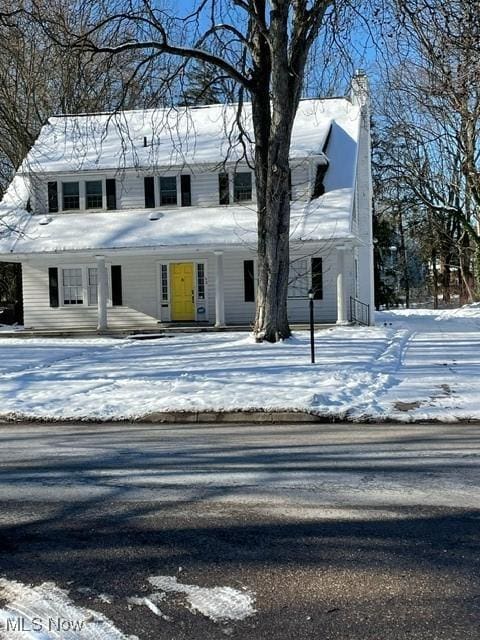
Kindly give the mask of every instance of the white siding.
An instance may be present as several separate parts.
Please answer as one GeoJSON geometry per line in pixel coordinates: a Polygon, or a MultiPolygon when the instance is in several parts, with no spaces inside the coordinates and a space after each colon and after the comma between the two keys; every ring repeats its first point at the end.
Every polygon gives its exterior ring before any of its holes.
{"type": "MultiPolygon", "coordinates": [[[[46,213],[48,209],[48,195],[47,186],[49,181],[57,180],[59,205],[61,210],[61,181],[79,180],[81,184],[84,180],[116,178],[117,209],[140,209],[145,207],[144,184],[144,176],[151,176],[155,177],[155,194],[156,206],[159,206],[159,176],[177,176],[178,207],[181,203],[180,192],[180,175],[186,174],[191,176],[191,184],[192,206],[218,206],[219,200],[218,174],[225,171],[221,168],[212,166],[205,167],[198,167],[193,171],[186,169],[159,168],[151,171],[142,171],[128,170],[118,173],[111,171],[104,171],[100,173],[90,172],[80,172],[76,174],[52,176],[38,174],[33,176],[33,184],[32,205],[35,213],[42,214],[46,213]]],[[[226,171],[232,176],[234,170],[241,171],[252,171],[245,165],[239,165],[235,167],[227,167],[226,171]]],[[[252,173],[252,201],[256,199],[254,178],[252,173]]],[[[304,184],[304,176],[298,178],[298,184],[304,184]]],[[[233,203],[233,186],[231,192],[231,203],[233,203]]]]}
{"type": "MultiPolygon", "coordinates": [[[[112,328],[152,328],[170,320],[168,310],[162,309],[159,293],[159,265],[163,263],[180,262],[204,262],[206,278],[206,301],[207,313],[203,317],[213,325],[215,318],[215,257],[213,252],[184,252],[178,256],[155,254],[144,256],[121,256],[107,257],[107,265],[122,265],[123,306],[108,307],[108,325],[112,328]]],[[[95,328],[97,324],[97,307],[88,305],[49,307],[48,268],[81,265],[95,266],[94,258],[81,260],[77,257],[44,256],[23,264],[24,311],[25,327],[37,329],[60,329],[95,328]]],[[[226,251],[224,255],[225,313],[226,323],[230,325],[252,324],[255,316],[255,303],[244,301],[244,260],[255,260],[255,251],[247,248],[226,251]]],[[[309,262],[312,256],[323,257],[323,300],[315,301],[315,317],[317,322],[334,322],[336,318],[336,257],[335,248],[304,245],[292,254],[293,259],[301,256],[309,262]]],[[[288,305],[290,322],[306,322],[308,318],[308,300],[290,299],[288,305]]],[[[349,259],[346,268],[346,288],[350,296],[353,262],[349,259]]]]}
{"type": "Polygon", "coordinates": [[[310,160],[306,159],[307,160],[292,162],[291,167],[291,181],[292,185],[291,196],[292,201],[310,200],[311,181],[312,179],[310,165],[310,160]]]}
{"type": "MultiPolygon", "coordinates": [[[[314,300],[314,312],[315,322],[320,323],[335,323],[337,310],[336,305],[336,268],[337,264],[336,251],[334,245],[303,245],[305,246],[291,252],[291,260],[306,259],[309,271],[308,278],[308,287],[311,288],[311,260],[313,257],[322,258],[323,280],[323,300],[314,300]]],[[[308,299],[292,298],[288,300],[288,314],[290,322],[295,323],[295,322],[304,323],[309,320],[309,306],[308,299]]]]}
{"type": "MultiPolygon", "coordinates": [[[[44,258],[37,261],[22,265],[24,306],[24,323],[27,328],[42,329],[60,329],[95,328],[97,324],[97,307],[81,305],[77,307],[60,306],[52,309],[49,304],[48,268],[79,264],[78,259],[48,260],[44,258]]],[[[110,264],[122,264],[123,306],[108,307],[108,322],[110,327],[152,327],[157,325],[156,310],[156,287],[155,264],[152,260],[151,271],[143,258],[137,258],[127,260],[111,260],[110,264]]],[[[94,259],[83,263],[95,266],[94,259]]]]}

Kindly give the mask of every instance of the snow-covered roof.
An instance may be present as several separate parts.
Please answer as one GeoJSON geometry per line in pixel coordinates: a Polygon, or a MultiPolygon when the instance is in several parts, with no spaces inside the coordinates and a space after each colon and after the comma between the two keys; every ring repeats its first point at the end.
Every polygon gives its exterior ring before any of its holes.
{"type": "MultiPolygon", "coordinates": [[[[16,229],[11,224],[4,229],[0,241],[0,254],[23,254],[77,251],[185,246],[214,247],[239,245],[254,248],[256,244],[256,227],[257,215],[255,207],[239,206],[191,207],[152,210],[148,209],[95,213],[66,214],[53,216],[35,216],[25,213],[16,229]]],[[[351,189],[335,190],[309,203],[293,203],[291,217],[291,237],[293,241],[309,241],[351,237],[350,220],[351,189]]]]}
{"type": "MultiPolygon", "coordinates": [[[[248,156],[252,157],[253,129],[250,104],[245,104],[240,117],[245,132],[244,145],[238,142],[237,105],[218,105],[127,111],[110,114],[77,115],[52,117],[42,129],[38,138],[23,165],[23,171],[60,172],[88,170],[179,165],[193,165],[203,163],[220,163],[226,160],[237,161],[243,159],[246,150],[248,156]]],[[[291,158],[302,158],[321,153],[333,121],[339,122],[353,134],[358,127],[358,108],[344,98],[324,100],[301,100],[292,132],[291,158]]]]}
{"type": "MultiPolygon", "coordinates": [[[[120,155],[141,164],[151,162],[149,155],[155,149],[157,165],[189,161],[210,163],[224,160],[227,142],[225,133],[234,115],[232,108],[219,105],[207,107],[180,111],[166,110],[128,112],[111,116],[73,116],[51,119],[43,129],[38,140],[8,189],[0,205],[0,254],[22,254],[69,251],[146,248],[150,247],[256,245],[256,210],[254,205],[247,206],[164,208],[158,211],[158,220],[150,220],[152,209],[111,211],[96,213],[84,212],[44,216],[32,215],[25,210],[29,198],[31,169],[34,165],[44,172],[113,167],[120,155]],[[119,153],[125,137],[113,123],[114,117],[130,131],[128,140],[137,141],[138,145],[131,144],[125,154],[119,153]],[[156,145],[143,147],[143,137],[156,140],[156,145]],[[171,140],[176,136],[184,137],[184,146],[180,147],[171,140]],[[172,130],[165,129],[165,123],[178,123],[172,130]],[[90,144],[84,137],[90,131],[90,144]]],[[[301,100],[293,132],[291,156],[301,158],[321,154],[328,136],[328,153],[329,167],[324,180],[326,194],[310,202],[296,202],[292,204],[291,241],[309,241],[350,238],[360,117],[360,109],[345,99],[301,100]]],[[[248,119],[248,108],[244,117],[248,119]]]]}

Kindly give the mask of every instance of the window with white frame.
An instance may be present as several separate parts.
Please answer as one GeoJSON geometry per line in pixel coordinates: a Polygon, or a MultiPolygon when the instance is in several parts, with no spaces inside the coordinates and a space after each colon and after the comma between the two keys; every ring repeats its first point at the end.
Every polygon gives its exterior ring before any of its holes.
{"type": "Polygon", "coordinates": [[[161,264],[161,297],[163,303],[168,303],[169,298],[168,275],[168,264],[161,264]]]}
{"type": "Polygon", "coordinates": [[[160,206],[171,205],[177,205],[177,180],[175,176],[169,176],[163,177],[163,176],[159,178],[160,186],[160,206]]]}
{"type": "Polygon", "coordinates": [[[234,174],[234,202],[251,201],[252,199],[252,172],[239,172],[234,174]]]}
{"type": "Polygon", "coordinates": [[[309,282],[309,276],[308,263],[307,259],[296,259],[290,263],[289,273],[288,294],[288,298],[308,298],[309,282]]]}
{"type": "Polygon", "coordinates": [[[205,267],[203,263],[197,263],[197,300],[205,300],[205,267]]]}
{"type": "Polygon", "coordinates": [[[103,186],[101,180],[94,180],[90,181],[85,181],[85,205],[86,209],[101,209],[103,206],[103,186]]]}
{"type": "Polygon", "coordinates": [[[80,208],[80,190],[78,181],[73,181],[69,182],[62,182],[62,208],[65,210],[72,210],[80,208]]]}
{"type": "Polygon", "coordinates": [[[98,294],[97,290],[98,280],[98,271],[96,267],[87,267],[87,287],[88,305],[97,305],[98,301],[98,294]]]}
{"type": "MultiPolygon", "coordinates": [[[[98,271],[96,266],[79,266],[65,267],[61,269],[60,281],[62,290],[61,295],[62,304],[67,306],[78,305],[96,306],[98,303],[98,271]]],[[[109,276],[108,281],[108,291],[110,291],[111,285],[109,276]]],[[[109,294],[109,304],[110,302],[110,293],[109,294]]]]}
{"type": "Polygon", "coordinates": [[[62,271],[63,299],[63,305],[78,305],[83,304],[83,293],[82,270],[81,268],[64,268],[62,271]]]}

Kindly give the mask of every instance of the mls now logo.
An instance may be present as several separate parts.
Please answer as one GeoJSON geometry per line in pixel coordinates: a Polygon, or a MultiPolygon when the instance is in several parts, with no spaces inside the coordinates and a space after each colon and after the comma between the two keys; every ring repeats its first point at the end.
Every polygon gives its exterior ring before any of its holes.
{"type": "Polygon", "coordinates": [[[23,617],[17,617],[6,619],[5,630],[8,632],[26,633],[35,632],[39,633],[43,631],[68,632],[79,632],[83,630],[84,625],[84,621],[76,620],[71,620],[60,618],[49,618],[45,620],[37,617],[30,619],[23,617]]]}

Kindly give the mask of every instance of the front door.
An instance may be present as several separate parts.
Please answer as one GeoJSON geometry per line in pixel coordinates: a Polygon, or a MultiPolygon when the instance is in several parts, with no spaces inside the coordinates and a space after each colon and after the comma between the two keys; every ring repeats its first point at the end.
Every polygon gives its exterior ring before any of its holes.
{"type": "Polygon", "coordinates": [[[172,321],[195,321],[194,289],[194,267],[193,263],[171,263],[170,268],[171,306],[171,317],[172,321]]]}

